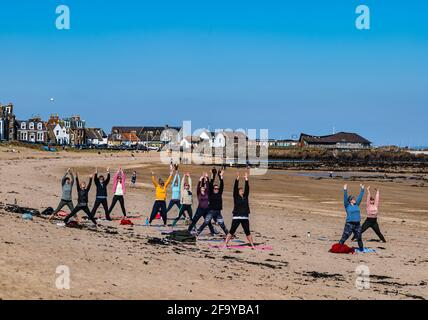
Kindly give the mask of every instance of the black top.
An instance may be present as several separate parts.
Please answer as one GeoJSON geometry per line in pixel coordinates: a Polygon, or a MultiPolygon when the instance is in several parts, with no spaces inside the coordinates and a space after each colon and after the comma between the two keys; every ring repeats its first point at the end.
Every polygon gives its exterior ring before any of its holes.
{"type": "Polygon", "coordinates": [[[209,191],[208,189],[209,195],[209,210],[222,210],[223,208],[222,196],[224,187],[224,183],[222,178],[223,177],[219,176],[220,183],[219,185],[219,189],[218,193],[214,193],[214,186],[215,174],[214,174],[210,182],[209,191]]]}
{"type": "Polygon", "coordinates": [[[244,195],[240,197],[239,190],[239,181],[237,178],[235,181],[233,194],[234,202],[233,216],[236,217],[246,217],[250,214],[249,201],[248,199],[249,195],[249,183],[246,179],[245,184],[244,195]]]}
{"type": "Polygon", "coordinates": [[[102,184],[99,179],[97,174],[95,174],[94,178],[94,182],[96,186],[96,197],[99,198],[107,198],[107,187],[109,183],[110,179],[110,173],[108,173],[107,177],[102,184]]]}
{"type": "Polygon", "coordinates": [[[80,188],[80,185],[78,177],[76,177],[76,184],[78,196],[78,205],[82,206],[86,206],[88,203],[88,196],[92,182],[92,178],[89,179],[89,182],[87,186],[84,190],[80,188]]]}

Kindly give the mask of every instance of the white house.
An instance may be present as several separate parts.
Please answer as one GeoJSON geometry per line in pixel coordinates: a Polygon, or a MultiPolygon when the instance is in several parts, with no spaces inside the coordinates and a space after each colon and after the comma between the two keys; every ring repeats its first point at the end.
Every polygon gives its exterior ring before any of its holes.
{"type": "Polygon", "coordinates": [[[232,143],[235,145],[238,145],[238,143],[247,143],[247,136],[244,132],[238,131],[235,132],[231,131],[222,131],[217,133],[215,137],[213,142],[213,146],[216,148],[223,148],[232,143]]]}
{"type": "Polygon", "coordinates": [[[207,130],[202,130],[198,135],[200,140],[203,141],[207,141],[209,142],[209,146],[211,147],[213,146],[213,142],[216,135],[214,132],[211,132],[207,130]]]}
{"type": "Polygon", "coordinates": [[[56,144],[62,145],[66,145],[70,143],[69,135],[68,131],[65,126],[58,123],[53,129],[53,133],[55,137],[55,140],[56,144]]]}
{"type": "Polygon", "coordinates": [[[180,143],[180,147],[184,149],[185,150],[190,150],[193,146],[197,144],[201,141],[200,137],[196,136],[187,136],[182,139],[180,143]]]}

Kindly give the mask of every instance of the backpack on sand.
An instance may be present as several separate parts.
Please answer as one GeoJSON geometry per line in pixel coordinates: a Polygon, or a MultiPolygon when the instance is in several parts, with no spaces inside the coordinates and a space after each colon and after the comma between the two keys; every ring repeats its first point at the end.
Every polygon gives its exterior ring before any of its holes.
{"type": "Polygon", "coordinates": [[[54,211],[55,210],[51,207],[49,207],[40,213],[42,214],[40,215],[51,215],[54,211]]]}
{"type": "Polygon", "coordinates": [[[196,241],[196,236],[190,233],[189,231],[185,230],[176,230],[178,231],[174,231],[166,236],[167,239],[171,241],[181,242],[188,243],[195,243],[196,241]]]}

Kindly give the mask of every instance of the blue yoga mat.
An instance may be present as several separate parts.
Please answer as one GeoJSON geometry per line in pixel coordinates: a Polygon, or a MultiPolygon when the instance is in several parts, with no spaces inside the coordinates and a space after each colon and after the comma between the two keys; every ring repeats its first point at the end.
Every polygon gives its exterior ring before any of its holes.
{"type": "Polygon", "coordinates": [[[355,252],[358,253],[375,253],[376,251],[376,250],[369,248],[364,248],[363,251],[360,251],[360,249],[355,249],[355,252]]]}

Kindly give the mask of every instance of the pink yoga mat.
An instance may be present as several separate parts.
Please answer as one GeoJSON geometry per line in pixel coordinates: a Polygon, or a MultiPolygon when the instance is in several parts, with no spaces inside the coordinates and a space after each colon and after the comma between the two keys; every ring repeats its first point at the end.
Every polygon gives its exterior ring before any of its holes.
{"type": "MultiPolygon", "coordinates": [[[[229,249],[252,249],[252,247],[248,245],[243,246],[241,245],[230,245],[226,248],[229,249]]],[[[256,245],[255,248],[256,250],[265,251],[271,251],[274,249],[270,246],[260,245],[256,245]]],[[[225,245],[210,245],[210,248],[219,249],[227,249],[223,246],[225,245]]]]}

